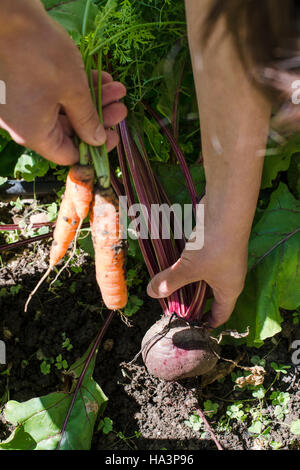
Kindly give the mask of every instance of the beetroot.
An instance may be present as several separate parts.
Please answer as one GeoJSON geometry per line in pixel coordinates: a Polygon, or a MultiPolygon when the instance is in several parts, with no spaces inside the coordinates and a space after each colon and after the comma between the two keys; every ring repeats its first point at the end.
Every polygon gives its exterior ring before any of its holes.
{"type": "Polygon", "coordinates": [[[218,354],[219,348],[217,343],[210,337],[207,329],[202,326],[194,326],[190,325],[184,320],[178,317],[174,318],[163,316],[160,320],[153,325],[146,333],[142,341],[142,354],[144,362],[150,374],[168,381],[192,377],[204,374],[214,367],[218,359],[218,354]]]}

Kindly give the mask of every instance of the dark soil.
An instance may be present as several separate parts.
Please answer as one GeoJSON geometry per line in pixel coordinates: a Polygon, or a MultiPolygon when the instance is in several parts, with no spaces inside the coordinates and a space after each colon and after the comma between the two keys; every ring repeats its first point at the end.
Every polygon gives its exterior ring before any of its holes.
{"type": "MultiPolygon", "coordinates": [[[[145,298],[143,307],[127,323],[116,313],[99,351],[94,376],[109,399],[104,416],[113,420],[113,430],[108,434],[96,430],[92,443],[92,449],[112,449],[189,450],[216,449],[215,445],[205,427],[197,431],[186,424],[191,415],[200,407],[203,411],[205,401],[209,400],[220,405],[215,415],[206,415],[223,449],[271,449],[270,442],[279,442],[282,449],[300,449],[300,439],[290,432],[290,423],[299,418],[299,401],[300,391],[297,371],[291,362],[291,342],[295,339],[300,339],[300,329],[291,322],[292,314],[287,312],[283,332],[267,342],[264,347],[258,350],[243,347],[226,346],[222,347],[222,357],[236,358],[239,352],[245,352],[241,363],[246,366],[253,366],[250,360],[255,354],[266,359],[265,389],[271,386],[266,399],[261,401],[261,413],[265,420],[269,418],[270,434],[266,436],[251,435],[248,430],[253,420],[250,411],[245,411],[245,420],[230,419],[226,413],[227,407],[242,400],[244,409],[248,405],[253,412],[259,410],[259,400],[252,397],[252,391],[235,388],[231,375],[202,388],[200,378],[184,380],[180,382],[165,382],[150,376],[145,369],[140,356],[133,360],[139,352],[142,338],[146,331],[161,315],[158,302],[145,298]],[[281,417],[275,417],[275,408],[269,397],[273,390],[289,393],[288,411],[281,417]],[[291,366],[287,374],[280,374],[272,386],[276,374],[271,365],[271,361],[291,366]]],[[[40,367],[44,358],[56,358],[60,353],[70,365],[85,352],[99,330],[107,313],[103,308],[94,273],[93,260],[83,253],[76,259],[77,273],[67,269],[60,278],[61,284],[49,292],[49,283],[45,283],[32,300],[27,313],[24,313],[24,305],[29,293],[47,267],[48,246],[44,242],[39,242],[14,255],[6,254],[2,255],[3,266],[0,272],[0,291],[5,288],[0,297],[0,339],[4,340],[7,348],[7,365],[0,365],[0,373],[9,369],[9,375],[0,375],[0,404],[4,405],[7,400],[23,401],[61,389],[64,375],[52,364],[50,373],[44,376],[40,367]],[[74,347],[69,352],[61,346],[66,336],[74,347]],[[10,286],[21,286],[19,292],[12,294],[10,286]]],[[[11,429],[2,416],[0,423],[0,440],[7,438],[11,429]]]]}

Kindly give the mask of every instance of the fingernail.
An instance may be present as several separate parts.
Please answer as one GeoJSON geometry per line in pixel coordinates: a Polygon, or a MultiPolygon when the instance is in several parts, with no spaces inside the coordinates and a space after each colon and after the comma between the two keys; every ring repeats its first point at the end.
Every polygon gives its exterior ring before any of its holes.
{"type": "Polygon", "coordinates": [[[100,144],[98,145],[103,145],[105,143],[106,139],[106,134],[104,129],[103,126],[99,125],[96,130],[95,135],[95,140],[100,144]]]}

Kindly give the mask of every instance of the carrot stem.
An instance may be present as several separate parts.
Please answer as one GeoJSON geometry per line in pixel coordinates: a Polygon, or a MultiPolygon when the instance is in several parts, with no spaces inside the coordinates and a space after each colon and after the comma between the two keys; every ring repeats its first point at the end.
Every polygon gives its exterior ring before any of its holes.
{"type": "Polygon", "coordinates": [[[82,227],[83,222],[82,218],[76,230],[76,233],[74,239],[73,247],[70,255],[67,261],[66,262],[58,272],[52,282],[51,280],[50,287],[58,280],[58,279],[62,273],[67,267],[72,259],[74,258],[76,250],[78,237],[79,237],[79,233],[82,227]]]}
{"type": "Polygon", "coordinates": [[[49,275],[53,267],[51,265],[47,270],[43,276],[39,281],[36,286],[31,292],[27,300],[24,308],[24,312],[27,312],[28,304],[29,306],[30,301],[39,288],[40,286],[49,275]]]}
{"type": "Polygon", "coordinates": [[[79,145],[80,165],[88,165],[89,163],[89,158],[88,145],[84,142],[82,141],[79,145]]]}

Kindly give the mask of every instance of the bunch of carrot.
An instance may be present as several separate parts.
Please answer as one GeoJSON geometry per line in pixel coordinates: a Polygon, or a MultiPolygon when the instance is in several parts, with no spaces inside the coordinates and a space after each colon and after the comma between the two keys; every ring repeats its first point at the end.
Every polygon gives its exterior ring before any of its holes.
{"type": "Polygon", "coordinates": [[[127,291],[124,266],[125,260],[124,242],[122,238],[122,229],[120,225],[119,206],[118,200],[109,183],[106,188],[94,185],[95,173],[93,166],[81,163],[73,166],[69,171],[66,182],[66,189],[60,207],[53,236],[53,240],[50,252],[49,268],[34,290],[30,295],[25,306],[26,311],[30,300],[42,282],[65,255],[69,246],[76,237],[85,218],[90,214],[90,222],[95,255],[96,278],[106,307],[112,310],[116,310],[125,307],[127,300],[127,291]]]}
{"type": "Polygon", "coordinates": [[[96,278],[106,307],[112,310],[116,310],[125,307],[127,300],[127,290],[124,267],[125,261],[124,241],[122,239],[122,229],[120,225],[119,206],[118,200],[111,186],[106,187],[94,186],[95,174],[94,168],[90,165],[81,163],[73,166],[69,171],[66,182],[66,187],[59,211],[53,236],[53,240],[50,252],[49,268],[34,290],[30,295],[25,306],[26,311],[30,300],[38,288],[51,271],[65,255],[69,246],[75,238],[84,220],[89,214],[95,255],[96,278]]]}

